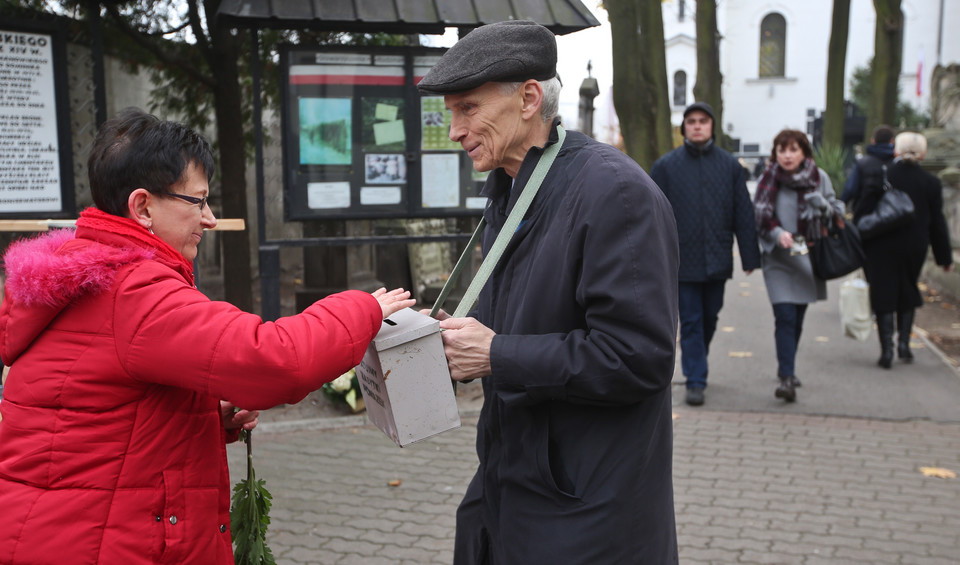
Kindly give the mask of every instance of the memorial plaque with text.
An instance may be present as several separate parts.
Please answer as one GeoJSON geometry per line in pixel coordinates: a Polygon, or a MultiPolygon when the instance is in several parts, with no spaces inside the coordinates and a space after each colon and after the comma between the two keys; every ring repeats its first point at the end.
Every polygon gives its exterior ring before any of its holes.
{"type": "Polygon", "coordinates": [[[57,217],[74,214],[73,182],[67,116],[66,82],[63,67],[64,46],[60,34],[53,30],[4,27],[0,27],[0,217],[57,217]]]}

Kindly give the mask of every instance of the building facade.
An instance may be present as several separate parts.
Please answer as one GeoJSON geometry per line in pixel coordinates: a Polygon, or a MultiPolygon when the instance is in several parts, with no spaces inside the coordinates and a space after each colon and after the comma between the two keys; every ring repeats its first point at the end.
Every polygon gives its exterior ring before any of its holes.
{"type": "MultiPolygon", "coordinates": [[[[833,4],[833,0],[807,0],[801,3],[764,0],[738,0],[718,3],[717,10],[721,62],[724,132],[739,142],[739,152],[769,154],[773,138],[780,129],[789,127],[812,133],[812,121],[825,110],[827,62],[833,4]]],[[[938,63],[944,65],[960,61],[960,42],[951,34],[960,24],[960,3],[949,0],[903,0],[904,26],[903,59],[900,81],[900,99],[922,112],[929,111],[929,87],[932,70],[938,63]]],[[[693,92],[697,70],[696,57],[695,0],[664,0],[662,5],[672,125],[679,126],[684,107],[694,101],[693,92]]],[[[866,67],[874,52],[875,14],[872,0],[851,0],[851,8],[846,63],[845,99],[850,99],[850,80],[857,67],[866,67]]]]}

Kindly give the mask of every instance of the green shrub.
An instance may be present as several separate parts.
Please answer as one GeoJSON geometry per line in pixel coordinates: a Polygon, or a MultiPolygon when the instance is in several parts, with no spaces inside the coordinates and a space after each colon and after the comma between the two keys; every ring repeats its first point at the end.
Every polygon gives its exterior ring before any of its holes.
{"type": "Polygon", "coordinates": [[[848,156],[848,150],[843,147],[827,143],[817,146],[814,150],[814,159],[818,166],[824,170],[829,176],[832,183],[835,194],[839,197],[846,181],[847,175],[844,169],[848,156]]]}

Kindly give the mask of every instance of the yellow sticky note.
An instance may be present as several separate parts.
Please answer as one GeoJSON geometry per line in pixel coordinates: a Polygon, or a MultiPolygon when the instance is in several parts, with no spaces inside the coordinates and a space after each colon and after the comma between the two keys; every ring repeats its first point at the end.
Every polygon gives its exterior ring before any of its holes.
{"type": "Polygon", "coordinates": [[[374,131],[375,143],[378,145],[384,145],[392,143],[405,141],[405,137],[404,124],[403,120],[396,120],[392,121],[384,122],[374,124],[374,131]]]}
{"type": "Polygon", "coordinates": [[[398,107],[393,105],[378,103],[375,109],[375,119],[382,121],[393,121],[397,119],[398,107]]]}

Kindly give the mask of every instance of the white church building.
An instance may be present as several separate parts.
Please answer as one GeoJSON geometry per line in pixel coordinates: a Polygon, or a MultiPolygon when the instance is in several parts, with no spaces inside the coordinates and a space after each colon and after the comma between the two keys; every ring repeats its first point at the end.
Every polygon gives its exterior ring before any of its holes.
{"type": "MultiPolygon", "coordinates": [[[[717,7],[718,27],[721,36],[720,61],[723,78],[723,125],[725,133],[740,141],[740,152],[769,154],[775,134],[786,127],[811,132],[812,120],[825,110],[828,46],[831,30],[833,0],[805,0],[798,2],[759,0],[720,0],[717,7]]],[[[960,62],[960,39],[956,34],[960,26],[960,3],[956,0],[903,0],[902,7],[905,18],[900,99],[923,112],[929,111],[930,76],[934,66],[960,62]]],[[[683,108],[694,101],[693,89],[696,79],[695,0],[662,0],[666,49],[666,59],[673,125],[680,125],[683,108]]],[[[850,78],[856,68],[866,66],[874,51],[875,11],[871,0],[852,0],[845,71],[845,99],[850,100],[850,78]]]]}

